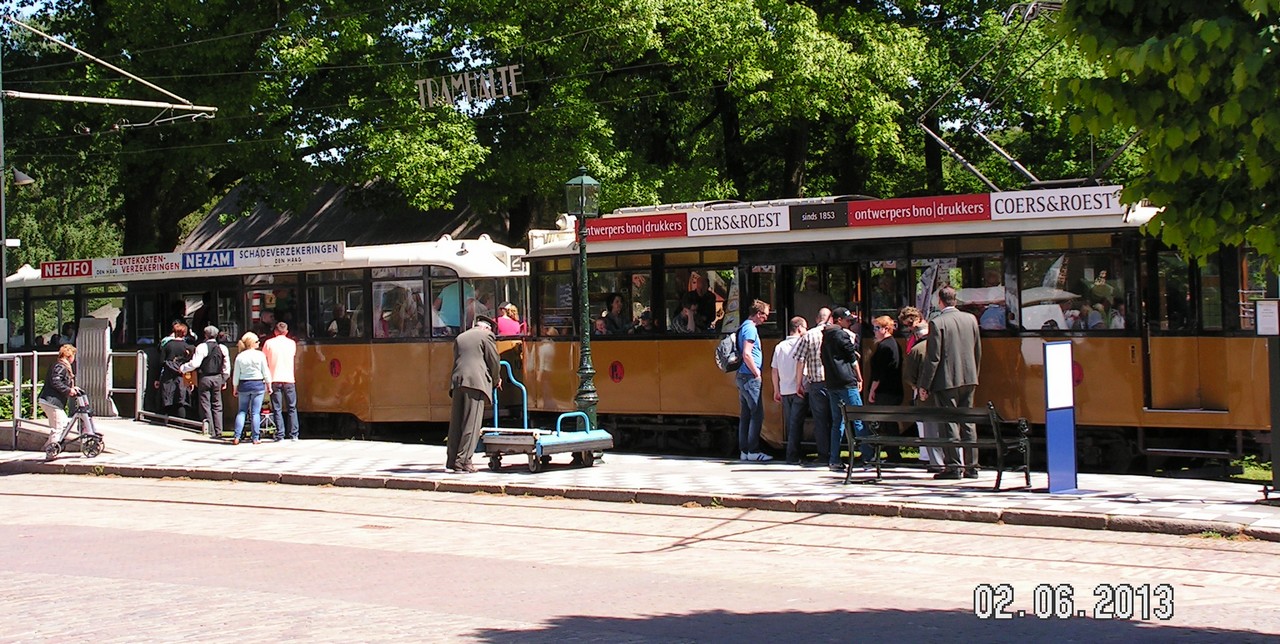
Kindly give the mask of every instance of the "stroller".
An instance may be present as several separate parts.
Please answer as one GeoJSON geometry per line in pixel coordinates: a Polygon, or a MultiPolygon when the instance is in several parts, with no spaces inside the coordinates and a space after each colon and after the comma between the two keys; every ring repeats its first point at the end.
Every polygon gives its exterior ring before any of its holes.
{"type": "Polygon", "coordinates": [[[53,460],[71,444],[75,441],[80,441],[80,451],[87,458],[93,458],[101,454],[104,448],[104,437],[96,431],[92,418],[88,394],[81,393],[70,398],[69,403],[70,417],[69,424],[61,441],[49,445],[45,450],[46,460],[53,460]]]}

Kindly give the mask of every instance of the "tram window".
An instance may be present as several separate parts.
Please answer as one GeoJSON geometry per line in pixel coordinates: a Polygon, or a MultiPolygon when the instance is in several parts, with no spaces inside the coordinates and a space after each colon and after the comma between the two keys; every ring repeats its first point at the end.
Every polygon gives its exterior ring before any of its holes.
{"type": "Polygon", "coordinates": [[[126,316],[124,335],[124,343],[134,342],[140,345],[157,343],[158,324],[155,297],[139,295],[131,295],[128,300],[133,304],[132,315],[126,316]],[[131,330],[128,325],[131,321],[133,325],[131,330]]]}
{"type": "Polygon", "coordinates": [[[870,292],[870,313],[871,319],[881,316],[887,316],[896,320],[903,301],[899,286],[900,282],[899,277],[900,271],[898,262],[892,261],[877,261],[871,263],[870,272],[871,285],[870,292]]]}
{"type": "Polygon", "coordinates": [[[1128,324],[1122,268],[1123,264],[1119,250],[1086,252],[1024,253],[1020,259],[1020,321],[1026,330],[1053,330],[1094,331],[1124,329],[1128,324]]]}
{"type": "Polygon", "coordinates": [[[789,314],[804,317],[811,325],[816,318],[818,312],[822,307],[831,308],[835,305],[830,296],[821,289],[821,279],[818,266],[803,266],[793,268],[792,299],[792,305],[789,314]]]}
{"type": "Polygon", "coordinates": [[[32,300],[33,322],[33,345],[36,350],[43,350],[61,345],[61,334],[65,325],[74,324],[75,318],[74,300],[68,298],[32,300]]]}
{"type": "Polygon", "coordinates": [[[944,286],[951,286],[957,290],[957,308],[977,317],[981,328],[988,330],[1002,330],[1007,328],[1010,318],[1005,292],[1002,255],[986,255],[967,257],[947,257],[912,260],[912,280],[914,291],[914,305],[927,315],[936,311],[936,293],[944,286]]]}
{"type": "Polygon", "coordinates": [[[276,323],[283,321],[288,325],[290,334],[301,338],[309,335],[305,329],[298,328],[298,317],[297,276],[293,274],[267,274],[246,278],[246,283],[250,288],[246,292],[245,303],[249,312],[250,329],[261,337],[268,337],[273,334],[276,323]]]}
{"type": "Polygon", "coordinates": [[[645,310],[651,310],[652,288],[649,271],[589,271],[590,310],[593,318],[602,319],[600,334],[613,335],[643,332],[642,315],[645,310]]]}
{"type": "Polygon", "coordinates": [[[103,295],[86,298],[85,309],[85,317],[89,317],[107,320],[110,329],[113,344],[120,344],[122,339],[120,335],[124,326],[126,302],[124,295],[103,295]]]}
{"type": "MultiPolygon", "coordinates": [[[[703,266],[667,270],[664,279],[666,300],[664,304],[668,323],[667,328],[669,333],[684,333],[707,334],[717,332],[727,324],[736,326],[737,310],[732,304],[737,294],[736,269],[730,266],[703,266]],[[688,312],[693,312],[693,321],[688,320],[688,312]]],[[[669,257],[681,253],[670,253],[669,257]]]]}
{"type": "Polygon", "coordinates": [[[26,336],[25,311],[24,302],[20,299],[10,299],[8,309],[9,320],[8,339],[8,347],[10,351],[25,348],[27,343],[26,336]]]}
{"type": "Polygon", "coordinates": [[[466,328],[473,326],[476,316],[482,315],[493,319],[497,305],[495,279],[468,279],[463,281],[463,292],[472,294],[463,299],[463,322],[466,328]]]}
{"type": "Polygon", "coordinates": [[[860,290],[856,275],[849,266],[827,266],[826,271],[826,284],[834,306],[838,307],[843,306],[856,313],[859,311],[860,290]]]}
{"type": "Polygon", "coordinates": [[[1196,323],[1191,296],[1189,262],[1174,251],[1161,251],[1157,257],[1155,317],[1159,329],[1163,331],[1190,331],[1196,329],[1196,323]]]}
{"type": "Polygon", "coordinates": [[[498,290],[497,297],[499,307],[497,313],[498,335],[508,336],[523,335],[529,331],[522,312],[527,311],[527,294],[525,290],[525,280],[521,278],[500,278],[496,280],[498,290]],[[502,317],[510,318],[510,322],[503,321],[502,317]]]}
{"type": "Polygon", "coordinates": [[[317,286],[308,288],[309,321],[315,326],[307,331],[309,336],[332,338],[361,338],[366,336],[361,323],[363,319],[364,291],[360,285],[351,284],[317,286]]]}
{"type": "Polygon", "coordinates": [[[378,281],[373,282],[373,337],[380,338],[419,337],[423,336],[424,320],[427,312],[423,292],[423,283],[421,279],[414,280],[378,281]]]}
{"type": "Polygon", "coordinates": [[[1267,272],[1264,262],[1255,249],[1251,248],[1245,248],[1241,250],[1242,255],[1240,265],[1240,287],[1238,295],[1238,311],[1240,330],[1254,330],[1256,326],[1255,318],[1256,312],[1256,300],[1265,297],[1267,282],[1267,272]]]}
{"type": "Polygon", "coordinates": [[[1223,312],[1222,279],[1219,265],[1220,257],[1215,253],[1199,268],[1200,284],[1200,311],[1202,322],[1202,329],[1208,331],[1219,331],[1224,329],[1223,312]]]}
{"type": "Polygon", "coordinates": [[[576,318],[574,314],[573,297],[574,286],[571,273],[545,273],[538,276],[539,317],[537,321],[537,332],[543,336],[571,336],[574,332],[574,322],[576,318]]]}
{"type": "Polygon", "coordinates": [[[751,267],[748,291],[746,297],[742,298],[742,305],[744,309],[749,307],[752,301],[758,299],[770,305],[770,313],[768,318],[759,326],[758,331],[765,335],[772,335],[779,327],[778,319],[781,314],[779,308],[774,305],[778,298],[778,267],[774,265],[759,265],[751,267]]]}

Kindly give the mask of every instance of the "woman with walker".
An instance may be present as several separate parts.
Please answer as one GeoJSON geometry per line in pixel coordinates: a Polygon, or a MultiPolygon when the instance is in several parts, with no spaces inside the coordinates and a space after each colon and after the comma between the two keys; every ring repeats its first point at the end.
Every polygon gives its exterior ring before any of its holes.
{"type": "Polygon", "coordinates": [[[260,412],[265,394],[272,386],[268,364],[265,356],[259,349],[259,338],[254,332],[246,332],[238,342],[239,352],[234,363],[232,382],[233,395],[238,398],[238,411],[235,419],[233,445],[239,444],[247,417],[251,419],[253,445],[260,443],[261,416],[260,412]]]}
{"type": "MultiPolygon", "coordinates": [[[[77,348],[70,344],[62,344],[58,350],[58,359],[50,368],[38,397],[38,403],[49,421],[50,432],[44,448],[47,458],[52,459],[61,451],[62,443],[70,427],[70,420],[65,410],[71,397],[79,396],[83,393],[81,389],[75,386],[75,375],[73,369],[77,348]]],[[[81,430],[86,435],[94,435],[92,424],[81,430]]]]}

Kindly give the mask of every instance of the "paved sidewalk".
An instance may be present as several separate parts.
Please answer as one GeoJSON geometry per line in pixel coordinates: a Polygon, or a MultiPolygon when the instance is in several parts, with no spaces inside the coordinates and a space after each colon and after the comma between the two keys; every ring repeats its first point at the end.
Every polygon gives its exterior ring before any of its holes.
{"type": "MultiPolygon", "coordinates": [[[[606,453],[605,462],[590,468],[571,466],[569,455],[556,455],[544,471],[532,475],[523,456],[507,457],[500,472],[488,471],[484,455],[477,455],[478,474],[449,474],[443,469],[444,447],[376,442],[316,440],[231,444],[182,430],[113,419],[94,419],[107,441],[107,452],[92,460],[71,451],[48,464],[37,452],[0,451],[0,474],[24,472],[191,478],[308,485],[326,485],[581,498],[605,501],[702,505],[820,513],[837,513],[1179,534],[1210,532],[1280,541],[1280,506],[1262,503],[1262,485],[1127,475],[1082,474],[1079,478],[1082,494],[1049,495],[1045,473],[1032,473],[1032,488],[993,492],[994,473],[984,471],[978,480],[937,481],[919,468],[887,468],[882,482],[843,484],[844,473],[772,463],[759,464],[697,458],[606,453]]],[[[1021,485],[1022,473],[1005,472],[1004,486],[1021,485]]],[[[854,472],[854,481],[871,475],[854,472]]]]}

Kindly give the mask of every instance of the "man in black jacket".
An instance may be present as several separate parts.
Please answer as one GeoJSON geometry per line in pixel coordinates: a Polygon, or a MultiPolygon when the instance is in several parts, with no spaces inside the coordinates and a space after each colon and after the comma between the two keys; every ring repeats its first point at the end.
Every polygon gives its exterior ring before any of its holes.
{"type": "MultiPolygon", "coordinates": [[[[860,384],[861,378],[856,336],[851,329],[856,320],[852,312],[844,307],[838,307],[832,313],[833,326],[824,329],[821,353],[831,410],[831,435],[829,465],[832,470],[841,471],[844,467],[840,458],[840,444],[846,428],[839,404],[841,400],[847,405],[861,406],[860,384]]],[[[863,461],[868,463],[876,456],[864,444],[863,461]]],[[[854,435],[864,435],[864,429],[861,421],[855,421],[854,435]]]]}

